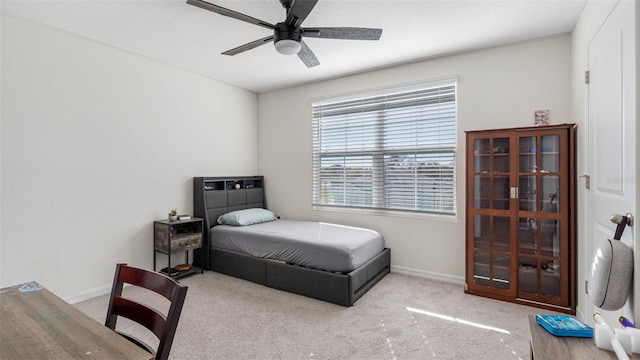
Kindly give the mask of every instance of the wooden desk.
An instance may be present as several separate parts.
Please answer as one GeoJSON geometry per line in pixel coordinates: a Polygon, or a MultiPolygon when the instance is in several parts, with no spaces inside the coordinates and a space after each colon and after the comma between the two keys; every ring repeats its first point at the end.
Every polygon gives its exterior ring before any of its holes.
{"type": "MultiPolygon", "coordinates": [[[[563,337],[556,337],[548,332],[536,322],[535,315],[528,315],[529,321],[531,337],[531,360],[547,360],[568,359],[593,360],[618,359],[614,352],[602,350],[596,347],[593,338],[563,337]]],[[[632,354],[629,359],[640,359],[639,354],[632,354]]]]}
{"type": "Polygon", "coordinates": [[[154,357],[147,352],[66,302],[35,282],[27,283],[0,289],[0,359],[142,359],[149,360],[154,357]]]}

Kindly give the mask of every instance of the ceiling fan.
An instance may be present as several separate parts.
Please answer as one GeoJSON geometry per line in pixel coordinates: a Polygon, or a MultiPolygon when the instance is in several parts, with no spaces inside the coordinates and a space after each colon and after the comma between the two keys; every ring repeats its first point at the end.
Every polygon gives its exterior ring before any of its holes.
{"type": "Polygon", "coordinates": [[[319,62],[315,55],[302,39],[304,37],[361,40],[379,40],[383,29],[351,27],[301,27],[302,23],[313,9],[318,0],[278,0],[286,10],[286,20],[274,25],[256,18],[201,0],[187,0],[187,4],[195,6],[229,17],[273,30],[273,35],[257,40],[248,43],[221,53],[227,55],[235,55],[273,41],[276,49],[279,53],[287,55],[297,54],[304,64],[309,68],[319,65],[319,62]]]}

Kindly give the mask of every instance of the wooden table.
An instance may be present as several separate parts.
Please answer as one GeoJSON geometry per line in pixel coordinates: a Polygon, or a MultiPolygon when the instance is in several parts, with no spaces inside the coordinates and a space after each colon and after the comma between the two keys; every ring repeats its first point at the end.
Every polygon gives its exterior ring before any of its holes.
{"type": "MultiPolygon", "coordinates": [[[[557,337],[551,334],[536,322],[535,315],[528,315],[529,321],[531,337],[531,360],[547,360],[568,359],[593,360],[618,359],[614,352],[602,350],[596,347],[593,338],[565,337],[557,337]]],[[[629,359],[640,359],[639,354],[632,354],[629,359]]]]}
{"type": "Polygon", "coordinates": [[[0,359],[106,359],[140,359],[151,360],[153,356],[97,321],[58,297],[36,282],[27,283],[0,289],[0,359]]]}

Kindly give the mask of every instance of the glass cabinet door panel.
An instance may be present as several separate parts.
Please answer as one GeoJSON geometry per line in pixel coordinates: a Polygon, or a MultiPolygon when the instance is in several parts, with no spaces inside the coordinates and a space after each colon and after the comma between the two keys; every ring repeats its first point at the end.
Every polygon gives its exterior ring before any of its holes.
{"type": "Polygon", "coordinates": [[[558,220],[548,219],[542,219],[541,224],[541,229],[540,233],[541,239],[541,255],[557,257],[561,256],[560,255],[560,226],[558,220]]]}
{"type": "Polygon", "coordinates": [[[506,254],[494,254],[493,265],[493,287],[501,289],[510,289],[510,256],[506,254]]]}
{"type": "Polygon", "coordinates": [[[490,146],[490,142],[488,138],[486,139],[476,139],[474,142],[474,152],[476,155],[483,154],[487,154],[487,155],[491,153],[490,146]]]}
{"type": "Polygon", "coordinates": [[[537,193],[537,189],[536,176],[519,176],[519,209],[525,211],[536,211],[537,207],[536,205],[537,193]]]}
{"type": "Polygon", "coordinates": [[[489,237],[490,229],[489,216],[485,215],[474,215],[474,224],[473,228],[474,232],[474,248],[489,249],[489,237]]]}
{"type": "Polygon", "coordinates": [[[496,176],[493,180],[494,185],[493,198],[493,208],[501,210],[508,210],[510,206],[510,184],[509,177],[503,176],[496,176]]]}
{"type": "Polygon", "coordinates": [[[541,154],[542,161],[541,168],[541,173],[555,173],[559,172],[559,162],[558,155],[556,154],[548,154],[542,153],[544,154],[541,154]]]}
{"type": "Polygon", "coordinates": [[[489,170],[489,157],[491,152],[489,139],[476,139],[474,142],[474,171],[477,173],[487,173],[489,170]]]}
{"type": "Polygon", "coordinates": [[[489,171],[489,159],[490,159],[488,155],[476,155],[474,158],[474,171],[477,173],[488,173],[489,171]]]}
{"type": "Polygon", "coordinates": [[[535,173],[537,170],[536,159],[535,154],[521,154],[519,157],[519,171],[522,172],[535,173]]]}
{"type": "Polygon", "coordinates": [[[488,252],[474,251],[474,282],[476,285],[489,286],[490,284],[490,255],[488,252]]]}
{"type": "Polygon", "coordinates": [[[509,138],[494,138],[493,141],[493,147],[492,151],[493,155],[493,172],[502,172],[506,173],[510,171],[509,154],[509,138]]]}
{"type": "Polygon", "coordinates": [[[559,200],[559,188],[560,178],[557,176],[542,176],[542,203],[543,201],[542,211],[545,212],[557,213],[560,211],[559,200]]]}
{"type": "Polygon", "coordinates": [[[519,143],[519,152],[522,153],[534,153],[536,152],[537,144],[537,138],[534,136],[530,136],[528,137],[519,137],[518,141],[519,143]]]}
{"type": "Polygon", "coordinates": [[[520,137],[519,140],[519,148],[520,152],[519,161],[519,172],[536,172],[537,165],[536,161],[537,141],[537,137],[520,137]]]}
{"type": "Polygon", "coordinates": [[[519,218],[518,237],[518,247],[520,253],[531,254],[537,254],[537,220],[533,218],[519,218]]]}
{"type": "Polygon", "coordinates": [[[527,257],[519,256],[518,283],[518,287],[519,291],[532,294],[537,294],[537,276],[538,272],[537,259],[535,258],[527,257]]]}
{"type": "Polygon", "coordinates": [[[543,260],[542,266],[541,281],[541,295],[558,298],[560,297],[560,262],[556,260],[552,261],[547,261],[543,260]]]}
{"type": "Polygon", "coordinates": [[[542,136],[542,147],[540,151],[542,158],[541,163],[541,167],[540,172],[545,173],[557,173],[560,169],[560,137],[557,135],[551,135],[547,136],[542,136]]]}
{"type": "Polygon", "coordinates": [[[542,153],[549,152],[558,153],[560,149],[560,139],[559,135],[545,135],[541,137],[542,146],[541,151],[542,153]]]}
{"type": "Polygon", "coordinates": [[[489,198],[490,194],[490,178],[486,176],[475,175],[474,178],[474,207],[480,209],[486,209],[490,208],[490,202],[489,198]]]}
{"type": "Polygon", "coordinates": [[[510,217],[494,216],[493,219],[493,250],[504,251],[510,251],[510,217]]]}
{"type": "Polygon", "coordinates": [[[509,155],[507,154],[497,154],[493,156],[493,172],[509,173],[510,162],[509,155]]]}
{"type": "Polygon", "coordinates": [[[551,135],[547,136],[542,136],[541,143],[542,143],[541,150],[541,172],[559,172],[559,149],[560,139],[558,135],[551,135]]]}
{"type": "Polygon", "coordinates": [[[508,138],[494,138],[493,141],[493,153],[505,154],[509,154],[510,139],[508,138]]]}

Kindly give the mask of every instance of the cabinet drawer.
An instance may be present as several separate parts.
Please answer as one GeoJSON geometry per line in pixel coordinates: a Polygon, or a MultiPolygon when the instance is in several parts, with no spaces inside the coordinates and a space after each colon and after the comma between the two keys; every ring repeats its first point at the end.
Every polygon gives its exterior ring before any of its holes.
{"type": "Polygon", "coordinates": [[[164,237],[157,239],[155,246],[155,250],[160,252],[169,253],[169,241],[170,243],[171,253],[180,252],[197,249],[201,248],[202,244],[202,235],[198,233],[199,234],[189,234],[173,236],[168,239],[164,237]]]}

